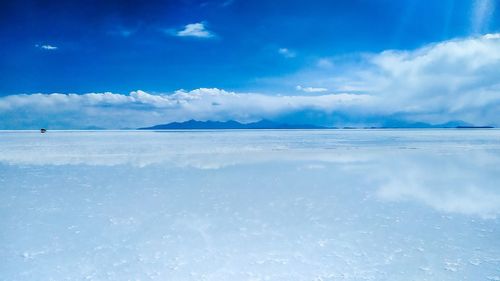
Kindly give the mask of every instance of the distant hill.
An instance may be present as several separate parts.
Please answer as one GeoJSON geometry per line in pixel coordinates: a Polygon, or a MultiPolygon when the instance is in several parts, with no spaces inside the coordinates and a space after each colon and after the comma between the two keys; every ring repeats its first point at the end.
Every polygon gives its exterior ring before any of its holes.
{"type": "MultiPolygon", "coordinates": [[[[336,127],[328,127],[305,124],[291,124],[279,123],[264,119],[260,121],[251,123],[242,123],[232,120],[223,122],[217,121],[203,121],[191,120],[183,122],[175,122],[166,124],[162,124],[149,127],[140,128],[137,130],[198,130],[209,129],[213,130],[222,129],[339,129],[336,127]]],[[[434,125],[421,122],[416,122],[392,121],[386,123],[381,126],[365,127],[340,127],[343,129],[409,129],[450,128],[462,129],[481,128],[494,128],[490,126],[477,126],[461,121],[451,121],[446,123],[434,125]]]]}
{"type": "Polygon", "coordinates": [[[492,126],[475,125],[459,120],[455,120],[440,124],[432,124],[421,122],[410,122],[399,120],[392,120],[387,122],[383,125],[378,127],[368,127],[371,129],[409,129],[413,128],[415,129],[444,128],[467,129],[480,129],[495,128],[492,126]]]}
{"type": "Polygon", "coordinates": [[[183,122],[175,122],[166,124],[156,125],[151,127],[139,128],[139,130],[180,130],[213,129],[327,129],[327,127],[323,127],[319,126],[303,124],[286,124],[278,123],[268,120],[262,120],[257,122],[249,123],[242,123],[232,120],[223,122],[217,121],[204,121],[190,120],[183,122]]]}

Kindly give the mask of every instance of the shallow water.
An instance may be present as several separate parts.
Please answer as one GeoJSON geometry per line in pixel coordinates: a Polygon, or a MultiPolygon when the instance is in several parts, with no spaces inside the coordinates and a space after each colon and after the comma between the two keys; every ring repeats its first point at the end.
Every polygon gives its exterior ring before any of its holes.
{"type": "Polygon", "coordinates": [[[237,131],[50,131],[46,134],[30,131],[0,131],[0,280],[352,280],[500,280],[500,130],[333,130],[279,131],[265,130],[237,131]]]}

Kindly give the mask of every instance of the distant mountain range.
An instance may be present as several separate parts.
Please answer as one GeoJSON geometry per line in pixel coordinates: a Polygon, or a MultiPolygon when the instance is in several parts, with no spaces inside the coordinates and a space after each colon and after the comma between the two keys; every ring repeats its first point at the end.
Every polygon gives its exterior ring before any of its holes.
{"type": "Polygon", "coordinates": [[[303,124],[288,124],[278,123],[268,120],[262,120],[257,122],[249,123],[242,123],[232,120],[224,122],[216,121],[202,121],[190,120],[183,122],[175,122],[166,124],[156,125],[151,127],[139,128],[139,130],[173,130],[196,129],[327,129],[327,127],[303,124]]]}
{"type": "Polygon", "coordinates": [[[495,128],[491,126],[479,126],[475,125],[459,120],[450,121],[445,123],[437,124],[431,124],[423,122],[411,122],[395,119],[397,120],[392,120],[385,122],[382,126],[372,127],[368,127],[371,128],[389,129],[420,128],[445,128],[468,129],[474,129],[495,128]]]}
{"type": "MultiPolygon", "coordinates": [[[[175,122],[166,124],[162,124],[149,127],[139,128],[139,130],[196,130],[209,129],[213,130],[220,129],[340,129],[337,127],[328,127],[305,124],[293,124],[279,123],[264,119],[260,121],[251,123],[242,123],[232,120],[223,122],[219,121],[203,121],[191,120],[183,122],[175,122]]],[[[342,129],[392,129],[415,128],[450,128],[465,129],[494,128],[491,126],[476,126],[460,121],[452,121],[447,123],[435,125],[421,122],[412,123],[400,122],[389,123],[382,126],[372,127],[342,127],[342,129]]]]}

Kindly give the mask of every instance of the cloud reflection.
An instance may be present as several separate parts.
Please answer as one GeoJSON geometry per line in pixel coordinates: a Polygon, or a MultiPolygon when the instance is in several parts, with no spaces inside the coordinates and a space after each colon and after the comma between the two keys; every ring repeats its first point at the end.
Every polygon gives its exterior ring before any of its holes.
{"type": "MultiPolygon", "coordinates": [[[[500,191],[496,186],[500,172],[500,146],[495,142],[500,131],[485,131],[481,133],[470,131],[424,131],[265,131],[243,132],[234,131],[220,132],[171,132],[167,133],[141,132],[54,132],[42,136],[36,133],[7,133],[3,139],[0,151],[0,163],[13,166],[26,165],[48,166],[81,165],[110,167],[124,165],[147,169],[151,166],[160,166],[168,168],[215,170],[233,167],[237,169],[255,170],[266,163],[297,166],[296,171],[301,174],[316,173],[344,188],[353,188],[352,185],[374,192],[375,196],[382,201],[405,202],[413,201],[431,207],[440,212],[479,216],[483,218],[495,218],[500,212],[500,191]]],[[[316,184],[317,180],[311,177],[310,184],[316,184]]]]}

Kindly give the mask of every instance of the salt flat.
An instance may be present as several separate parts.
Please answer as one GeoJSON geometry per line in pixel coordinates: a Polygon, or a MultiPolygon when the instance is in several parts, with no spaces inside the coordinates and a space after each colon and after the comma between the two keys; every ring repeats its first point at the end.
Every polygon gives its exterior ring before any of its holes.
{"type": "Polygon", "coordinates": [[[350,130],[152,131],[50,131],[46,134],[30,131],[0,131],[0,280],[325,280],[500,280],[500,130],[433,130],[350,130]]]}

